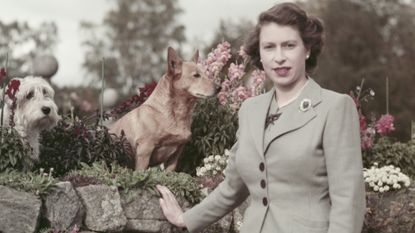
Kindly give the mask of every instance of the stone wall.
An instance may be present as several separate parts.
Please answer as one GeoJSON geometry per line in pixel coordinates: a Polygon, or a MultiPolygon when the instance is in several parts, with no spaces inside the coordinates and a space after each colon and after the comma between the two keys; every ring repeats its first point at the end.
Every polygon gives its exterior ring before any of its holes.
{"type": "MultiPolygon", "coordinates": [[[[61,182],[48,194],[44,201],[32,194],[19,191],[4,186],[0,186],[0,232],[5,233],[31,233],[39,231],[39,223],[45,219],[50,223],[51,228],[62,232],[71,229],[76,225],[81,228],[81,232],[132,232],[165,233],[182,232],[181,230],[173,226],[167,222],[159,206],[158,197],[152,195],[149,191],[139,190],[129,190],[128,193],[123,192],[119,192],[117,188],[104,185],[91,185],[82,187],[74,188],[70,182],[61,182]]],[[[234,214],[230,214],[224,218],[205,232],[228,232],[231,225],[231,221],[237,220],[241,221],[241,214],[238,218],[234,218],[234,214]]],[[[185,209],[190,206],[187,202],[178,200],[185,209]]]]}
{"type": "MultiPolygon", "coordinates": [[[[37,196],[29,193],[19,191],[0,185],[0,233],[30,233],[39,232],[40,222],[48,221],[52,229],[63,232],[76,226],[80,227],[82,233],[103,232],[178,233],[183,232],[166,221],[160,208],[158,198],[148,191],[140,190],[131,190],[127,192],[119,192],[117,188],[104,185],[92,185],[75,188],[68,182],[61,182],[49,193],[43,201],[37,196]]],[[[392,193],[379,194],[370,192],[367,193],[368,207],[363,233],[373,232],[384,233],[388,232],[411,233],[415,232],[415,186],[411,188],[392,193]]],[[[237,229],[242,220],[243,212],[247,204],[247,201],[240,207],[202,233],[222,233],[237,232],[230,229],[237,229]]],[[[190,207],[189,203],[178,200],[185,210],[190,207]]]]}

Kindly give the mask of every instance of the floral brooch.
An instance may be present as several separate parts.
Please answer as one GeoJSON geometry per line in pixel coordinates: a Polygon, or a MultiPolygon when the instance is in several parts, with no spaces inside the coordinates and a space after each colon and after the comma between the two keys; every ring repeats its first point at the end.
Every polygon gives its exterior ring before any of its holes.
{"type": "Polygon", "coordinates": [[[308,111],[311,107],[311,100],[309,99],[303,99],[301,102],[299,107],[300,111],[304,112],[308,111]]]}

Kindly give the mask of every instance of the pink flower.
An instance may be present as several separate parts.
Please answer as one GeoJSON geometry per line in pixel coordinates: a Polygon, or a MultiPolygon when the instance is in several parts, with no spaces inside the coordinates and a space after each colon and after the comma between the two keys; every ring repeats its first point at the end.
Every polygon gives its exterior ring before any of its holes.
{"type": "Polygon", "coordinates": [[[243,64],[237,65],[233,63],[231,63],[229,68],[228,71],[228,77],[231,82],[233,82],[238,80],[242,78],[245,73],[244,71],[245,67],[243,64]]]}
{"type": "Polygon", "coordinates": [[[365,116],[361,113],[359,113],[359,119],[360,127],[360,131],[363,131],[366,127],[366,120],[365,116]]]}
{"type": "Polygon", "coordinates": [[[232,94],[235,103],[236,102],[241,102],[251,96],[249,91],[246,87],[240,86],[234,90],[232,94]]]}
{"type": "Polygon", "coordinates": [[[226,105],[227,103],[227,97],[226,92],[222,92],[222,90],[217,96],[221,105],[226,105]]]}
{"type": "Polygon", "coordinates": [[[221,90],[222,92],[226,92],[230,90],[231,86],[231,81],[229,80],[224,80],[221,85],[221,90]]]}
{"type": "Polygon", "coordinates": [[[252,82],[251,85],[251,94],[255,96],[260,94],[264,86],[264,82],[266,78],[265,72],[257,69],[252,72],[251,77],[252,82]]]}
{"type": "Polygon", "coordinates": [[[385,135],[395,130],[394,125],[394,118],[392,115],[388,114],[384,115],[382,115],[378,121],[377,121],[375,126],[376,128],[377,133],[378,133],[381,135],[385,135]]]}
{"type": "Polygon", "coordinates": [[[231,57],[231,46],[227,41],[223,41],[225,42],[220,43],[212,52],[208,54],[207,58],[203,63],[203,64],[206,68],[206,73],[209,78],[214,79],[216,78],[218,74],[226,64],[231,57]]]}
{"type": "Polygon", "coordinates": [[[374,139],[376,132],[374,128],[368,127],[368,128],[362,131],[361,132],[361,144],[362,150],[367,150],[372,148],[374,143],[374,139]]]}

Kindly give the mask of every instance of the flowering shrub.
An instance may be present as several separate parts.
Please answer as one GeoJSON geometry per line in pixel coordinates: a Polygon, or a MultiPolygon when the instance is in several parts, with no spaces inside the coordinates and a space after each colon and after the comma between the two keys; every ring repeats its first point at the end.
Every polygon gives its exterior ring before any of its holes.
{"type": "Polygon", "coordinates": [[[217,97],[218,97],[220,104],[230,107],[231,111],[234,113],[238,110],[242,102],[249,97],[263,93],[264,89],[265,72],[257,69],[251,70],[248,64],[249,59],[243,52],[243,46],[238,54],[242,63],[238,64],[238,62],[231,62],[226,70],[226,65],[231,57],[232,57],[229,43],[225,41],[219,44],[212,52],[208,54],[207,58],[203,63],[206,69],[207,76],[212,79],[221,86],[221,90],[217,97]],[[250,75],[250,80],[251,82],[249,86],[245,86],[247,75],[250,75]]]}
{"type": "Polygon", "coordinates": [[[367,102],[375,96],[375,92],[371,89],[363,89],[363,81],[361,86],[356,87],[355,92],[351,91],[350,95],[353,99],[356,105],[359,115],[362,151],[369,151],[374,145],[377,139],[387,135],[391,132],[395,130],[394,125],[394,117],[389,114],[383,114],[378,120],[373,116],[369,119],[363,114],[362,107],[362,102],[367,102]]]}
{"type": "Polygon", "coordinates": [[[198,177],[207,176],[215,176],[218,174],[224,174],[224,170],[227,164],[230,153],[229,150],[225,149],[224,155],[211,155],[207,157],[203,160],[203,166],[199,167],[196,168],[196,174],[198,177]]]}
{"type": "Polygon", "coordinates": [[[383,193],[392,190],[398,190],[404,187],[410,187],[410,178],[406,175],[402,173],[400,167],[394,167],[393,165],[385,166],[378,168],[378,164],[374,162],[374,166],[369,169],[365,168],[363,173],[365,181],[373,191],[383,193]]]}
{"type": "Polygon", "coordinates": [[[223,155],[211,155],[203,159],[203,165],[196,168],[196,174],[198,183],[200,183],[200,186],[208,192],[213,190],[225,177],[225,169],[228,163],[230,151],[226,149],[223,155]]]}
{"type": "Polygon", "coordinates": [[[264,91],[265,72],[253,69],[249,66],[248,57],[243,54],[243,48],[236,57],[236,61],[230,62],[232,56],[229,42],[226,41],[219,44],[212,52],[207,55],[207,59],[201,63],[205,66],[207,76],[215,81],[222,89],[215,99],[213,98],[196,102],[193,113],[192,134],[192,140],[186,144],[179,162],[179,170],[194,174],[194,168],[201,164],[206,155],[213,154],[223,154],[226,148],[230,148],[235,142],[235,135],[238,126],[237,111],[244,99],[260,94],[264,91]]]}
{"type": "Polygon", "coordinates": [[[103,161],[109,164],[115,161],[126,166],[133,164],[126,148],[128,148],[128,144],[124,137],[117,137],[109,133],[107,128],[97,125],[88,126],[82,121],[76,118],[71,119],[65,118],[57,124],[52,130],[42,132],[42,136],[40,142],[42,146],[40,153],[40,162],[35,165],[35,169],[46,168],[54,168],[56,177],[64,176],[69,171],[81,168],[81,163],[90,164],[96,161],[103,161]]]}

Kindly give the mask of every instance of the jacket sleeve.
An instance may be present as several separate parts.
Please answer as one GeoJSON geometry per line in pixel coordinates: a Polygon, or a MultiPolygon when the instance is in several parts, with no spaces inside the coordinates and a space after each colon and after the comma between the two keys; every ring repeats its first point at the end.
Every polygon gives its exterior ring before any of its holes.
{"type": "Polygon", "coordinates": [[[348,95],[341,95],[329,109],[325,126],[323,140],[323,146],[326,162],[329,187],[329,192],[331,203],[331,208],[329,220],[329,228],[328,233],[360,233],[363,225],[366,207],[365,198],[365,190],[363,178],[362,156],[361,153],[358,114],[353,100],[348,95]]]}
{"type": "MultiPolygon", "coordinates": [[[[238,146],[238,141],[232,146],[228,164],[226,170],[226,178],[218,186],[215,190],[208,195],[202,202],[185,212],[183,217],[187,229],[192,233],[200,232],[204,228],[218,220],[226,214],[241,204],[248,196],[249,192],[245,184],[241,178],[235,166],[235,157],[237,156],[238,146]]],[[[239,112],[239,128],[236,136],[238,139],[242,121],[242,113],[243,105],[242,105],[239,112]]]]}

